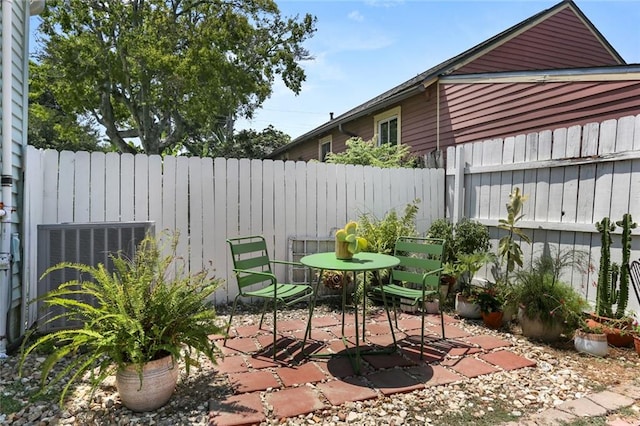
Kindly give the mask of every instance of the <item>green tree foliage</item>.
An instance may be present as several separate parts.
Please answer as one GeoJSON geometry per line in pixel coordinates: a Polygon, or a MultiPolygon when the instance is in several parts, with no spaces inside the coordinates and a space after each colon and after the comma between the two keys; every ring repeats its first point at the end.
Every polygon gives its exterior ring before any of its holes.
{"type": "Polygon", "coordinates": [[[112,145],[122,152],[144,152],[150,154],[169,152],[181,145],[186,148],[193,142],[200,144],[221,134],[230,134],[229,125],[236,116],[249,117],[271,95],[275,77],[279,76],[288,88],[298,94],[306,75],[298,62],[310,58],[302,43],[315,32],[315,18],[308,14],[303,17],[284,18],[273,0],[140,0],[116,1],[50,0],[41,16],[44,47],[38,58],[49,72],[50,89],[65,111],[91,116],[103,127],[112,145]]]}
{"type": "Polygon", "coordinates": [[[184,147],[190,155],[202,157],[248,158],[251,159],[263,159],[276,149],[285,145],[291,141],[291,137],[287,134],[281,131],[277,130],[271,125],[259,132],[254,130],[242,130],[231,136],[221,135],[214,140],[215,144],[210,140],[199,143],[190,143],[184,147]]]}
{"type": "Polygon", "coordinates": [[[388,144],[383,144],[378,146],[375,139],[365,141],[361,138],[352,138],[346,141],[347,150],[341,153],[329,153],[326,158],[326,163],[341,164],[348,164],[381,167],[383,168],[416,167],[416,159],[410,155],[409,146],[401,144],[394,145],[388,144]]]}
{"type": "Polygon", "coordinates": [[[42,149],[49,149],[79,151],[102,151],[106,148],[100,143],[98,135],[90,122],[81,122],[81,118],[73,114],[66,114],[51,91],[42,71],[42,66],[32,62],[29,64],[30,74],[29,110],[28,137],[29,144],[42,149]]]}

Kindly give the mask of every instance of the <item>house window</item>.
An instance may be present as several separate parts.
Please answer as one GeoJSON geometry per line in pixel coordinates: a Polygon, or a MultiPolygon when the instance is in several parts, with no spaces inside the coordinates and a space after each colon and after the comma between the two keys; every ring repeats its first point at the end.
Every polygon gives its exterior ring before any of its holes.
{"type": "Polygon", "coordinates": [[[319,159],[322,163],[326,160],[326,156],[331,152],[332,152],[332,137],[328,136],[321,139],[320,138],[319,145],[319,159]]]}
{"type": "Polygon", "coordinates": [[[401,143],[400,127],[401,119],[401,107],[397,107],[374,116],[374,126],[378,145],[385,144],[393,144],[393,145],[401,143]]]}

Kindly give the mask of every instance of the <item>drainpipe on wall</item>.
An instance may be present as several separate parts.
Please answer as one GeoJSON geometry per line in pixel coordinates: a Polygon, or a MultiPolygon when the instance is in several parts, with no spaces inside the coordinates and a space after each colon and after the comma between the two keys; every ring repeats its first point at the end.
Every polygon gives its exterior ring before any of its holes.
{"type": "Polygon", "coordinates": [[[0,358],[6,358],[7,336],[7,322],[10,304],[9,296],[11,289],[11,280],[9,264],[10,243],[11,235],[11,221],[9,216],[11,211],[12,189],[12,101],[12,18],[13,0],[2,0],[2,148],[0,181],[2,186],[0,203],[5,203],[0,209],[0,214],[4,213],[0,218],[0,354],[0,358]]]}

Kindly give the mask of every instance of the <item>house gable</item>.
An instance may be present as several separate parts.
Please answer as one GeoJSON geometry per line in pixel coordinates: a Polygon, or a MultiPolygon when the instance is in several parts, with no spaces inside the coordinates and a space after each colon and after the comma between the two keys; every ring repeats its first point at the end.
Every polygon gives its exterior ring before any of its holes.
{"type": "Polygon", "coordinates": [[[498,46],[463,65],[453,73],[458,74],[545,69],[555,69],[579,67],[590,67],[625,64],[619,56],[571,3],[566,3],[550,16],[528,25],[498,46]]]}
{"type": "MultiPolygon", "coordinates": [[[[316,157],[303,154],[316,149],[318,139],[324,135],[333,134],[332,150],[340,153],[348,136],[356,135],[366,140],[374,136],[375,121],[370,118],[391,108],[400,106],[402,110],[402,123],[398,130],[398,138],[411,147],[412,152],[422,154],[441,149],[448,144],[457,142],[457,133],[447,120],[455,116],[450,110],[456,106],[447,104],[455,99],[455,93],[442,91],[440,80],[444,78],[491,73],[527,72],[534,80],[530,84],[543,83],[549,71],[626,65],[622,58],[571,0],[564,0],[469,49],[392,88],[297,138],[288,145],[273,152],[270,158],[282,158],[285,153],[296,152],[296,159],[307,160],[316,157]]],[[[600,105],[604,108],[595,108],[590,115],[596,117],[600,114],[615,117],[617,113],[617,102],[612,105],[600,105]]],[[[602,82],[606,82],[617,77],[607,77],[602,82]]],[[[461,112],[464,121],[464,108],[461,112]]]]}

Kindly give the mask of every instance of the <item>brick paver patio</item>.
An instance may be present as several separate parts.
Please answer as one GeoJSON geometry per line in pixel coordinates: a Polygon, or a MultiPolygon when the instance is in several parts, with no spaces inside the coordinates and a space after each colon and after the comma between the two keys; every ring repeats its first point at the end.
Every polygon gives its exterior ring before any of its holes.
{"type": "MultiPolygon", "coordinates": [[[[210,424],[222,426],[250,425],[259,423],[267,418],[293,417],[336,405],[408,392],[427,387],[463,381],[480,375],[535,366],[535,362],[512,352],[508,341],[489,335],[470,335],[458,326],[455,318],[445,316],[447,340],[440,339],[440,316],[434,315],[427,316],[429,337],[426,338],[424,360],[419,360],[419,315],[403,314],[399,319],[399,326],[403,331],[396,331],[399,350],[388,355],[364,355],[360,375],[355,375],[348,357],[334,357],[326,359],[305,357],[300,350],[305,325],[303,321],[278,321],[277,362],[273,361],[272,335],[267,327],[262,330],[252,327],[232,328],[231,335],[224,350],[225,356],[215,368],[227,376],[235,393],[224,399],[210,401],[210,424]],[[313,387],[305,385],[313,382],[313,387]]],[[[312,341],[308,341],[306,351],[319,352],[344,352],[345,346],[339,337],[341,325],[340,314],[313,317],[312,341]]],[[[366,342],[363,347],[387,347],[392,341],[387,318],[379,315],[367,319],[366,342]]],[[[221,336],[216,336],[216,344],[222,348],[221,336]]],[[[348,335],[351,330],[348,326],[344,331],[348,335]]]]}

